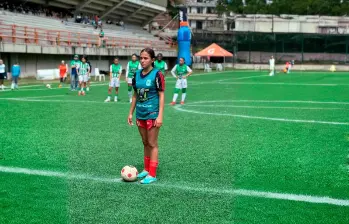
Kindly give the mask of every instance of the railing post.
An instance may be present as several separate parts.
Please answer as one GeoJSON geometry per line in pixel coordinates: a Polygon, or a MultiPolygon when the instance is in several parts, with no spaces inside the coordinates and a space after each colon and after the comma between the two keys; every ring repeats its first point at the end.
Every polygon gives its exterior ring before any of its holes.
{"type": "Polygon", "coordinates": [[[16,25],[12,25],[12,42],[15,43],[16,43],[16,25]]]}
{"type": "Polygon", "coordinates": [[[37,46],[39,44],[38,41],[39,43],[38,38],[38,33],[36,27],[34,30],[34,40],[37,46]]]}

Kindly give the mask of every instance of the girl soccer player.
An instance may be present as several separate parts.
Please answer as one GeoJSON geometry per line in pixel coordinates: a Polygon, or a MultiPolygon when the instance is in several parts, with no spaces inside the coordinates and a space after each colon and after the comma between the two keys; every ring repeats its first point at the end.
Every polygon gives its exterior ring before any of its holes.
{"type": "Polygon", "coordinates": [[[3,60],[0,59],[0,87],[3,91],[4,89],[5,88],[3,84],[4,84],[4,78],[5,80],[7,76],[6,73],[7,75],[6,71],[6,67],[4,63],[3,64],[3,60]]]}
{"type": "Polygon", "coordinates": [[[137,176],[141,179],[141,184],[149,184],[157,180],[156,177],[156,172],[158,164],[158,138],[160,127],[162,126],[164,107],[164,98],[165,82],[163,74],[158,69],[154,68],[155,53],[151,48],[146,48],[141,51],[140,58],[142,69],[137,71],[133,80],[133,85],[134,91],[133,98],[128,118],[129,125],[133,125],[132,117],[136,107],[136,112],[137,124],[139,132],[141,136],[144,147],[144,170],[137,176]]]}
{"type": "Polygon", "coordinates": [[[89,64],[87,62],[86,56],[83,56],[82,58],[82,62],[78,73],[79,75],[79,84],[80,90],[78,94],[79,95],[85,95],[86,83],[88,81],[89,71],[90,71],[89,64]]]}
{"type": "Polygon", "coordinates": [[[118,93],[120,85],[120,79],[122,72],[122,67],[119,63],[119,61],[117,57],[116,59],[115,57],[114,62],[110,67],[110,80],[108,92],[108,96],[105,102],[110,102],[111,98],[112,87],[113,88],[115,88],[115,94],[114,101],[117,102],[118,100],[118,93]]]}
{"type": "Polygon", "coordinates": [[[64,83],[64,78],[67,76],[68,66],[65,62],[66,61],[62,61],[60,65],[59,64],[60,80],[59,88],[61,88],[63,83],[64,83]]]}
{"type": "Polygon", "coordinates": [[[128,62],[126,70],[126,80],[128,84],[128,94],[130,102],[131,104],[132,102],[132,80],[134,76],[136,71],[140,69],[142,69],[141,63],[137,60],[137,55],[135,54],[132,55],[132,60],[128,62]]]}
{"type": "Polygon", "coordinates": [[[187,79],[192,73],[192,71],[189,66],[186,65],[185,62],[184,58],[180,58],[179,63],[171,70],[172,76],[174,76],[177,80],[173,98],[171,105],[175,105],[176,103],[177,98],[180,91],[181,89],[182,91],[182,98],[181,103],[183,106],[186,96],[187,83],[187,79]]]}
{"type": "Polygon", "coordinates": [[[166,72],[168,69],[166,62],[162,60],[163,58],[163,56],[160,52],[157,56],[157,60],[154,62],[155,68],[159,69],[165,77],[166,73],[166,72]]]}

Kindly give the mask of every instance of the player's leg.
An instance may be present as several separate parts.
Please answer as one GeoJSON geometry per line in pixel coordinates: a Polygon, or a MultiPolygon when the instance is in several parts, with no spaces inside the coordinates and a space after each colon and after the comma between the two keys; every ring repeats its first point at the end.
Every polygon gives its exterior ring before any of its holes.
{"type": "Polygon", "coordinates": [[[176,99],[177,101],[178,95],[179,93],[182,88],[182,84],[181,79],[177,79],[175,88],[173,98],[171,105],[175,105],[176,103],[176,99]]]}
{"type": "Polygon", "coordinates": [[[12,76],[11,85],[11,90],[14,90],[15,86],[15,77],[12,76]]]}
{"type": "Polygon", "coordinates": [[[79,77],[76,73],[75,78],[75,88],[77,91],[79,82],[79,77]]]}
{"type": "Polygon", "coordinates": [[[182,82],[182,97],[181,104],[184,105],[185,100],[186,96],[187,84],[187,79],[183,79],[182,82]]]}
{"type": "Polygon", "coordinates": [[[79,90],[78,95],[81,95],[82,94],[83,82],[83,76],[81,75],[80,74],[78,78],[79,80],[79,90]]]}
{"type": "Polygon", "coordinates": [[[4,89],[4,84],[3,86],[4,82],[4,74],[2,73],[0,73],[0,87],[3,91],[4,89]]]}
{"type": "Polygon", "coordinates": [[[132,103],[132,95],[133,97],[132,90],[132,79],[130,78],[128,78],[128,95],[130,103],[132,103]]]}
{"type": "Polygon", "coordinates": [[[156,173],[158,166],[158,137],[160,128],[154,127],[153,127],[148,130],[147,131],[147,135],[149,154],[150,158],[149,167],[149,172],[148,176],[141,181],[142,184],[149,184],[157,180],[156,177],[156,173]]]}
{"type": "Polygon", "coordinates": [[[146,127],[141,126],[139,122],[143,122],[137,120],[138,129],[141,136],[144,147],[144,170],[140,173],[139,173],[137,177],[139,178],[143,178],[145,177],[149,174],[150,156],[150,151],[148,143],[147,131],[146,127]]]}
{"type": "Polygon", "coordinates": [[[109,84],[108,93],[107,99],[103,102],[110,102],[111,101],[112,89],[115,85],[114,80],[115,79],[112,79],[109,84]]]}
{"type": "Polygon", "coordinates": [[[63,83],[63,79],[65,78],[61,77],[60,76],[60,81],[59,88],[61,88],[63,83]]]}
{"type": "Polygon", "coordinates": [[[18,81],[19,77],[17,76],[18,77],[14,77],[14,81],[15,87],[14,85],[15,89],[18,89],[18,81]]]}
{"type": "Polygon", "coordinates": [[[87,76],[87,86],[86,91],[89,91],[90,87],[90,76],[87,76]]]}
{"type": "Polygon", "coordinates": [[[118,97],[119,91],[120,83],[118,79],[119,78],[115,78],[115,91],[114,102],[117,102],[118,101],[118,97]]]}
{"type": "Polygon", "coordinates": [[[70,77],[70,90],[73,91],[75,87],[75,75],[71,74],[70,77]]]}

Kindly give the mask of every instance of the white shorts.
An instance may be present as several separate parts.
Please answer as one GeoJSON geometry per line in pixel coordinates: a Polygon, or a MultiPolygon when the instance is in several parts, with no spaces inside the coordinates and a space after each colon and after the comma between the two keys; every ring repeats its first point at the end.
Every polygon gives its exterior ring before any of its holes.
{"type": "Polygon", "coordinates": [[[275,70],[275,66],[270,66],[270,70],[275,70]]]}
{"type": "Polygon", "coordinates": [[[79,82],[87,82],[88,80],[88,75],[79,75],[79,82]]]}
{"type": "Polygon", "coordinates": [[[132,84],[132,78],[128,78],[127,80],[128,84],[132,84]]]}
{"type": "Polygon", "coordinates": [[[112,88],[119,87],[120,87],[120,83],[119,78],[115,77],[114,76],[109,84],[109,87],[114,87],[112,88]]]}
{"type": "Polygon", "coordinates": [[[187,79],[178,79],[176,82],[176,87],[174,87],[178,89],[187,88],[187,79]]]}

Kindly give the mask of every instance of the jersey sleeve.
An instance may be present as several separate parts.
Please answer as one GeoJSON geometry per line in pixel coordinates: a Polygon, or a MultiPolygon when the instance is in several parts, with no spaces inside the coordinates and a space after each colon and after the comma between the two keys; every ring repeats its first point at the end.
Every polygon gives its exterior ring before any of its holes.
{"type": "Polygon", "coordinates": [[[128,76],[129,72],[129,62],[127,63],[126,72],[126,78],[128,76]]]}
{"type": "Polygon", "coordinates": [[[112,65],[110,65],[110,73],[112,73],[112,65]]]}
{"type": "Polygon", "coordinates": [[[188,65],[187,68],[187,72],[192,72],[192,70],[188,65]]]}
{"type": "Polygon", "coordinates": [[[119,72],[120,76],[122,73],[122,69],[123,69],[121,65],[120,66],[119,72]]]}
{"type": "Polygon", "coordinates": [[[164,70],[167,71],[168,69],[167,63],[165,61],[164,66],[164,70]]]}
{"type": "Polygon", "coordinates": [[[136,85],[136,81],[135,77],[136,77],[135,75],[132,79],[132,86],[135,92],[137,92],[136,85]]]}
{"type": "Polygon", "coordinates": [[[158,71],[156,75],[155,82],[157,91],[165,91],[165,81],[164,76],[161,71],[158,71]]]}
{"type": "Polygon", "coordinates": [[[175,65],[171,71],[172,76],[176,78],[176,73],[177,65],[175,65]]]}

